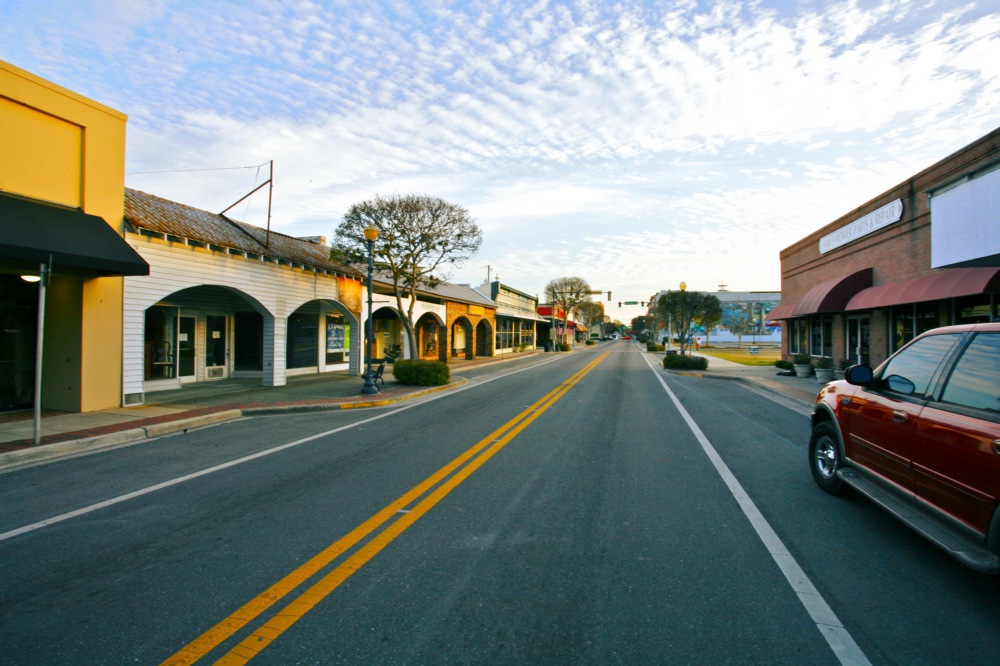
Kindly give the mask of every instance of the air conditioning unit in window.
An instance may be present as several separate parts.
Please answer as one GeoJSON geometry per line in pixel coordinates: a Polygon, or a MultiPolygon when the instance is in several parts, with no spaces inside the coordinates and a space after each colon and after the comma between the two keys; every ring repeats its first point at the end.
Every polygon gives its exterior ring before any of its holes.
{"type": "Polygon", "coordinates": [[[224,368],[220,367],[213,367],[207,369],[207,378],[219,378],[223,377],[224,368]]]}

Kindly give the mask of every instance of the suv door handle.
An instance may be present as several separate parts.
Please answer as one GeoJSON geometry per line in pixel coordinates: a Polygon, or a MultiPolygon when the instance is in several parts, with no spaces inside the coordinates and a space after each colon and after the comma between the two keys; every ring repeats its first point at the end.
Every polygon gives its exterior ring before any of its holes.
{"type": "Polygon", "coordinates": [[[894,422],[904,424],[907,420],[907,413],[903,411],[899,410],[893,410],[892,414],[892,418],[894,422]]]}

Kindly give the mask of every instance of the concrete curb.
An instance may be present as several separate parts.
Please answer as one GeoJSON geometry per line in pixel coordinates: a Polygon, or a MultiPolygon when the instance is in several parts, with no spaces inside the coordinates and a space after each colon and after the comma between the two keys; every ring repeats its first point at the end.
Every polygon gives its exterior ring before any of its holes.
{"type": "Polygon", "coordinates": [[[447,385],[430,388],[397,397],[351,403],[321,403],[309,405],[291,405],[232,409],[133,428],[76,440],[62,442],[0,454],[0,472],[19,467],[23,467],[137,443],[145,440],[251,416],[288,414],[380,407],[465,385],[469,380],[460,379],[447,385]]]}
{"type": "Polygon", "coordinates": [[[214,413],[119,431],[101,435],[0,454],[0,470],[4,470],[102,450],[109,449],[153,438],[241,418],[242,414],[241,410],[227,410],[214,413]]]}

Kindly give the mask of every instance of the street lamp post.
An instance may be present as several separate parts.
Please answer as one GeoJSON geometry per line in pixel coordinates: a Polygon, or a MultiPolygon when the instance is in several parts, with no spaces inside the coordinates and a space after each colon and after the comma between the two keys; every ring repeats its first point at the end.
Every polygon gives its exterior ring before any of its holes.
{"type": "MultiPolygon", "coordinates": [[[[682,281],[679,286],[681,294],[681,311],[682,326],[687,322],[686,330],[679,330],[680,340],[680,352],[683,357],[685,350],[685,344],[688,332],[690,328],[690,323],[687,318],[686,299],[686,282],[682,281]]],[[[688,346],[688,352],[690,355],[690,350],[688,346]]]]}
{"type": "Polygon", "coordinates": [[[378,394],[379,391],[373,380],[371,350],[373,338],[373,315],[372,311],[373,303],[373,286],[372,282],[373,268],[373,253],[374,245],[379,233],[378,229],[373,225],[369,225],[364,231],[368,255],[367,290],[367,333],[364,352],[366,356],[367,368],[364,376],[365,384],[361,391],[362,395],[378,394]]]}
{"type": "Polygon", "coordinates": [[[38,276],[30,275],[22,275],[21,278],[27,282],[35,282],[39,283],[38,296],[38,312],[36,334],[36,349],[33,400],[33,445],[37,447],[40,443],[41,402],[43,350],[45,333],[45,318],[46,290],[50,278],[52,266],[52,259],[50,254],[48,265],[42,262],[38,276]]]}

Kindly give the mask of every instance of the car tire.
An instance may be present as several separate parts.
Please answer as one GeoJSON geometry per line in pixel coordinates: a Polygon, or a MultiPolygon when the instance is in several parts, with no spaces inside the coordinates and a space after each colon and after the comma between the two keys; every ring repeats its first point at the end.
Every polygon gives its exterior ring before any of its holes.
{"type": "Polygon", "coordinates": [[[835,474],[842,465],[842,455],[835,427],[832,423],[825,421],[818,424],[813,428],[809,444],[809,464],[815,482],[826,492],[832,495],[843,495],[846,489],[846,484],[835,474]]]}

